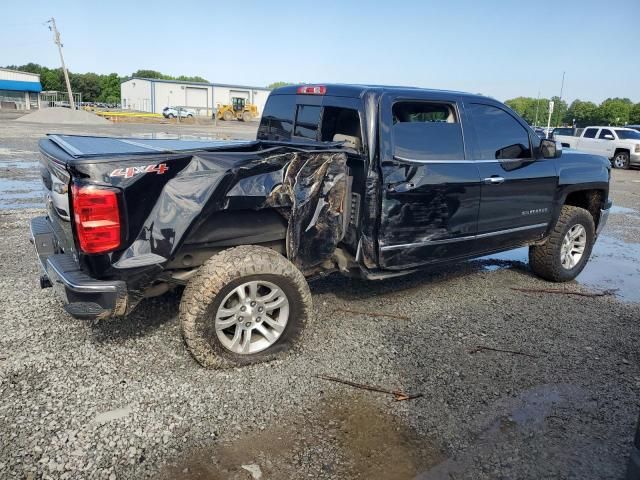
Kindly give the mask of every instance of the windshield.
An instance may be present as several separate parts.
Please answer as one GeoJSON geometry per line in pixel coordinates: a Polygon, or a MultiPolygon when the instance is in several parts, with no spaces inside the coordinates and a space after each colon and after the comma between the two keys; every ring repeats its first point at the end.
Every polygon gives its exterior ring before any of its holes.
{"type": "Polygon", "coordinates": [[[628,130],[614,130],[617,134],[619,139],[627,139],[640,140],[640,132],[636,131],[628,130]]]}

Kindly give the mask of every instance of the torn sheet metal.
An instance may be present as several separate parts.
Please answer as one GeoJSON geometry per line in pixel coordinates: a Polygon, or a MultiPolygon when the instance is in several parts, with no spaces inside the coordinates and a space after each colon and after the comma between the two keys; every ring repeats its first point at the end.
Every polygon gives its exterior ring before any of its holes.
{"type": "MultiPolygon", "coordinates": [[[[170,260],[191,232],[217,212],[237,210],[275,208],[288,219],[287,236],[287,257],[299,268],[304,271],[320,264],[331,257],[343,235],[343,209],[347,187],[346,153],[339,151],[308,151],[279,147],[261,151],[247,152],[202,152],[180,162],[168,163],[169,171],[173,173],[167,180],[156,198],[149,198],[155,203],[136,230],[136,238],[114,263],[116,269],[158,266],[170,260]],[[184,166],[176,173],[176,164],[184,166]]],[[[136,179],[128,179],[130,188],[136,179]]],[[[164,176],[154,176],[156,182],[164,176]]]]}

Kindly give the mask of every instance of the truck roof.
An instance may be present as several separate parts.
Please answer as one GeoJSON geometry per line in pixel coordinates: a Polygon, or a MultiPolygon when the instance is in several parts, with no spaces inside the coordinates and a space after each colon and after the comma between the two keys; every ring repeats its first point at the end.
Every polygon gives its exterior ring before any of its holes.
{"type": "Polygon", "coordinates": [[[421,92],[427,92],[435,94],[454,94],[458,96],[463,96],[489,98],[479,94],[473,94],[464,92],[447,90],[430,89],[418,87],[406,86],[373,85],[355,84],[320,83],[302,84],[284,86],[273,90],[270,94],[288,94],[293,95],[297,94],[300,87],[311,87],[320,86],[326,89],[325,95],[360,98],[365,93],[370,91],[399,93],[420,91],[421,92]]]}
{"type": "Polygon", "coordinates": [[[600,129],[606,129],[627,130],[632,130],[634,129],[626,127],[610,126],[611,125],[603,126],[596,126],[592,125],[584,128],[585,129],[591,128],[600,129]]]}

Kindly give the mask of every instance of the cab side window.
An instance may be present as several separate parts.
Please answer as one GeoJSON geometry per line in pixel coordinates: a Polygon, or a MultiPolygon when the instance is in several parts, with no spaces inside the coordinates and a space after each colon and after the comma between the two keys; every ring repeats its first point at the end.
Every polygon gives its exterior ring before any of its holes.
{"type": "Polygon", "coordinates": [[[613,137],[613,133],[608,129],[602,129],[598,137],[600,139],[610,140],[610,138],[604,138],[608,135],[612,137],[613,137]]]}
{"type": "Polygon", "coordinates": [[[529,135],[526,129],[511,115],[497,106],[473,103],[468,105],[467,109],[476,134],[477,151],[474,158],[478,160],[488,160],[523,159],[532,157],[529,135]]]}
{"type": "Polygon", "coordinates": [[[392,108],[393,124],[392,130],[393,154],[405,160],[425,161],[430,160],[465,160],[465,154],[461,127],[453,104],[434,102],[408,101],[401,101],[394,104],[392,108]]]}

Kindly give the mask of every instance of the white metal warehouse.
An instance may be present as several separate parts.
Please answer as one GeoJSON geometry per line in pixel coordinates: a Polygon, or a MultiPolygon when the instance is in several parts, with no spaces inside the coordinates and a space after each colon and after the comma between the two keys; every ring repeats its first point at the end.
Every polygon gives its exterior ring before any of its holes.
{"type": "Polygon", "coordinates": [[[199,115],[206,116],[211,116],[214,108],[218,108],[219,105],[230,104],[233,97],[243,97],[247,102],[257,105],[259,115],[261,115],[268,96],[270,92],[268,88],[212,83],[205,83],[133,77],[121,83],[121,100],[123,109],[157,113],[161,113],[164,107],[184,107],[192,109],[199,115]]]}
{"type": "Polygon", "coordinates": [[[39,108],[40,104],[39,99],[39,93],[42,89],[39,75],[27,72],[0,68],[0,108],[5,109],[27,110],[39,108]]]}

